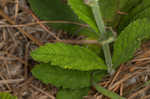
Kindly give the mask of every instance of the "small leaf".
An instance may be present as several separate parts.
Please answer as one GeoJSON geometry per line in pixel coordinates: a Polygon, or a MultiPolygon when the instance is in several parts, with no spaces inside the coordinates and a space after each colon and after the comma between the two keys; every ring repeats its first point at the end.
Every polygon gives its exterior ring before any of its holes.
{"type": "Polygon", "coordinates": [[[93,52],[87,48],[78,46],[76,45],[72,45],[61,43],[57,43],[51,44],[53,43],[49,43],[43,46],[42,46],[31,53],[32,58],[37,61],[46,63],[51,62],[52,65],[54,65],[58,66],[62,68],[68,69],[72,69],[85,71],[101,69],[107,70],[107,66],[103,63],[105,62],[100,58],[93,52]]]}
{"type": "Polygon", "coordinates": [[[11,94],[3,92],[1,92],[0,95],[0,99],[17,99],[17,97],[16,96],[12,96],[11,94]]]}
{"type": "MultiPolygon", "coordinates": [[[[61,1],[63,0],[28,0],[31,7],[35,14],[42,20],[46,20],[46,21],[50,20],[53,21],[51,20],[56,21],[60,20],[63,21],[70,21],[79,22],[78,18],[73,12],[71,8],[66,4],[61,1]]],[[[79,26],[71,24],[63,24],[59,23],[55,24],[53,23],[49,25],[56,29],[59,29],[64,30],[69,32],[73,32],[75,30],[81,26],[79,26]]]]}
{"type": "Polygon", "coordinates": [[[81,89],[77,89],[73,90],[67,89],[63,89],[59,90],[56,96],[56,99],[83,99],[83,95],[84,96],[88,95],[88,92],[90,88],[85,88],[81,89]]]}
{"type": "Polygon", "coordinates": [[[68,3],[74,11],[79,17],[79,18],[85,22],[90,25],[91,28],[97,32],[98,32],[98,30],[93,14],[91,8],[84,3],[84,0],[68,0],[68,3]]]}
{"type": "Polygon", "coordinates": [[[117,94],[106,89],[95,83],[94,82],[94,87],[95,87],[97,91],[108,97],[112,99],[127,99],[123,97],[122,97],[117,94]]]}
{"type": "Polygon", "coordinates": [[[56,66],[51,66],[50,63],[48,64],[44,64],[36,65],[32,70],[32,74],[37,78],[46,84],[52,84],[56,86],[57,87],[69,88],[73,89],[77,89],[91,86],[91,72],[88,72],[84,71],[86,72],[81,71],[71,70],[62,69],[56,66]]]}
{"type": "Polygon", "coordinates": [[[135,21],[134,22],[129,24],[121,33],[114,44],[114,49],[113,56],[112,61],[113,59],[113,64],[115,68],[119,66],[121,64],[127,61],[132,58],[137,49],[140,47],[141,43],[142,40],[150,38],[150,22],[149,20],[145,18],[146,19],[139,19],[135,21]]]}

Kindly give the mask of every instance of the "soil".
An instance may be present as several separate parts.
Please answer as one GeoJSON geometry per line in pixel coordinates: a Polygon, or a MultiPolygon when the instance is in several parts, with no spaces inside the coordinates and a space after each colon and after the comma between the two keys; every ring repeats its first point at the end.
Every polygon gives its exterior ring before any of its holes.
{"type": "MultiPolygon", "coordinates": [[[[51,85],[46,85],[41,82],[33,77],[31,73],[31,70],[36,62],[34,62],[30,56],[30,52],[41,45],[48,42],[53,42],[57,41],[61,39],[67,39],[68,35],[62,31],[54,31],[44,23],[41,22],[32,11],[29,6],[26,0],[0,0],[0,92],[9,92],[14,95],[15,95],[20,99],[55,99],[55,96],[58,89],[51,85]]],[[[102,80],[99,84],[106,88],[119,94],[120,95],[125,97],[129,99],[150,99],[150,86],[149,82],[150,78],[150,41],[146,41],[136,53],[133,59],[127,63],[120,66],[114,75],[109,75],[102,80]]],[[[89,95],[84,98],[89,99],[110,99],[102,95],[97,92],[92,87],[89,95]]],[[[81,39],[81,37],[76,39],[76,40],[81,39]]],[[[70,40],[70,42],[77,43],[70,40]]]]}

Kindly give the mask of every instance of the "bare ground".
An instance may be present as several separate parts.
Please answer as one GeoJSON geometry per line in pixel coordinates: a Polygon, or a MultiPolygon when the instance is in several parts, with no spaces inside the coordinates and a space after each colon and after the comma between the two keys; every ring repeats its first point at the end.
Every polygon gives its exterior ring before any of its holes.
{"type": "MultiPolygon", "coordinates": [[[[57,90],[56,88],[50,85],[45,85],[40,82],[33,77],[30,72],[35,63],[30,56],[30,51],[38,47],[44,43],[67,38],[66,32],[59,31],[55,32],[49,28],[41,21],[36,17],[27,4],[26,0],[0,0],[0,92],[9,92],[14,95],[18,96],[18,99],[55,99],[55,97],[57,90]]],[[[100,84],[108,89],[117,93],[122,96],[126,97],[129,99],[150,99],[150,84],[147,83],[150,79],[150,41],[146,41],[137,52],[132,60],[126,64],[122,64],[115,74],[111,76],[108,76],[101,81],[100,84]]],[[[95,91],[93,87],[89,93],[89,95],[84,98],[93,99],[109,99],[103,96],[95,91]]]]}

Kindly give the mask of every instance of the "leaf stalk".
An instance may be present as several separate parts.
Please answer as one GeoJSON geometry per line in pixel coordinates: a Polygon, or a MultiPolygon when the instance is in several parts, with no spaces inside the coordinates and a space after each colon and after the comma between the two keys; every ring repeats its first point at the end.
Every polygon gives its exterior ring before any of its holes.
{"type": "MultiPolygon", "coordinates": [[[[100,38],[107,39],[106,32],[107,34],[105,27],[103,19],[101,13],[98,0],[86,0],[85,3],[91,7],[95,20],[97,25],[100,32],[100,38]]],[[[108,72],[111,74],[115,73],[114,72],[114,68],[113,70],[112,65],[113,67],[111,55],[109,44],[110,43],[104,43],[106,44],[102,44],[104,45],[102,46],[105,58],[105,61],[108,67],[108,72]]],[[[98,41],[101,43],[101,40],[98,41]]]]}

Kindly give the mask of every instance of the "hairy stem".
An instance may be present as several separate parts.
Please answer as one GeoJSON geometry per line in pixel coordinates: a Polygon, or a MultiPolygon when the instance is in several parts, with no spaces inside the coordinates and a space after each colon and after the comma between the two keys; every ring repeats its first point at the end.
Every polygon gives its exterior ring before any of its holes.
{"type": "MultiPolygon", "coordinates": [[[[98,2],[98,0],[87,0],[86,2],[92,9],[93,14],[99,30],[101,32],[100,37],[106,39],[107,39],[106,34],[107,36],[104,23],[102,17],[100,9],[98,2]]],[[[108,72],[111,74],[113,74],[114,71],[112,67],[112,62],[110,50],[109,45],[109,43],[105,43],[104,45],[103,43],[103,47],[102,45],[105,57],[105,61],[108,67],[108,72]]],[[[99,42],[101,42],[100,40],[99,42]]]]}

